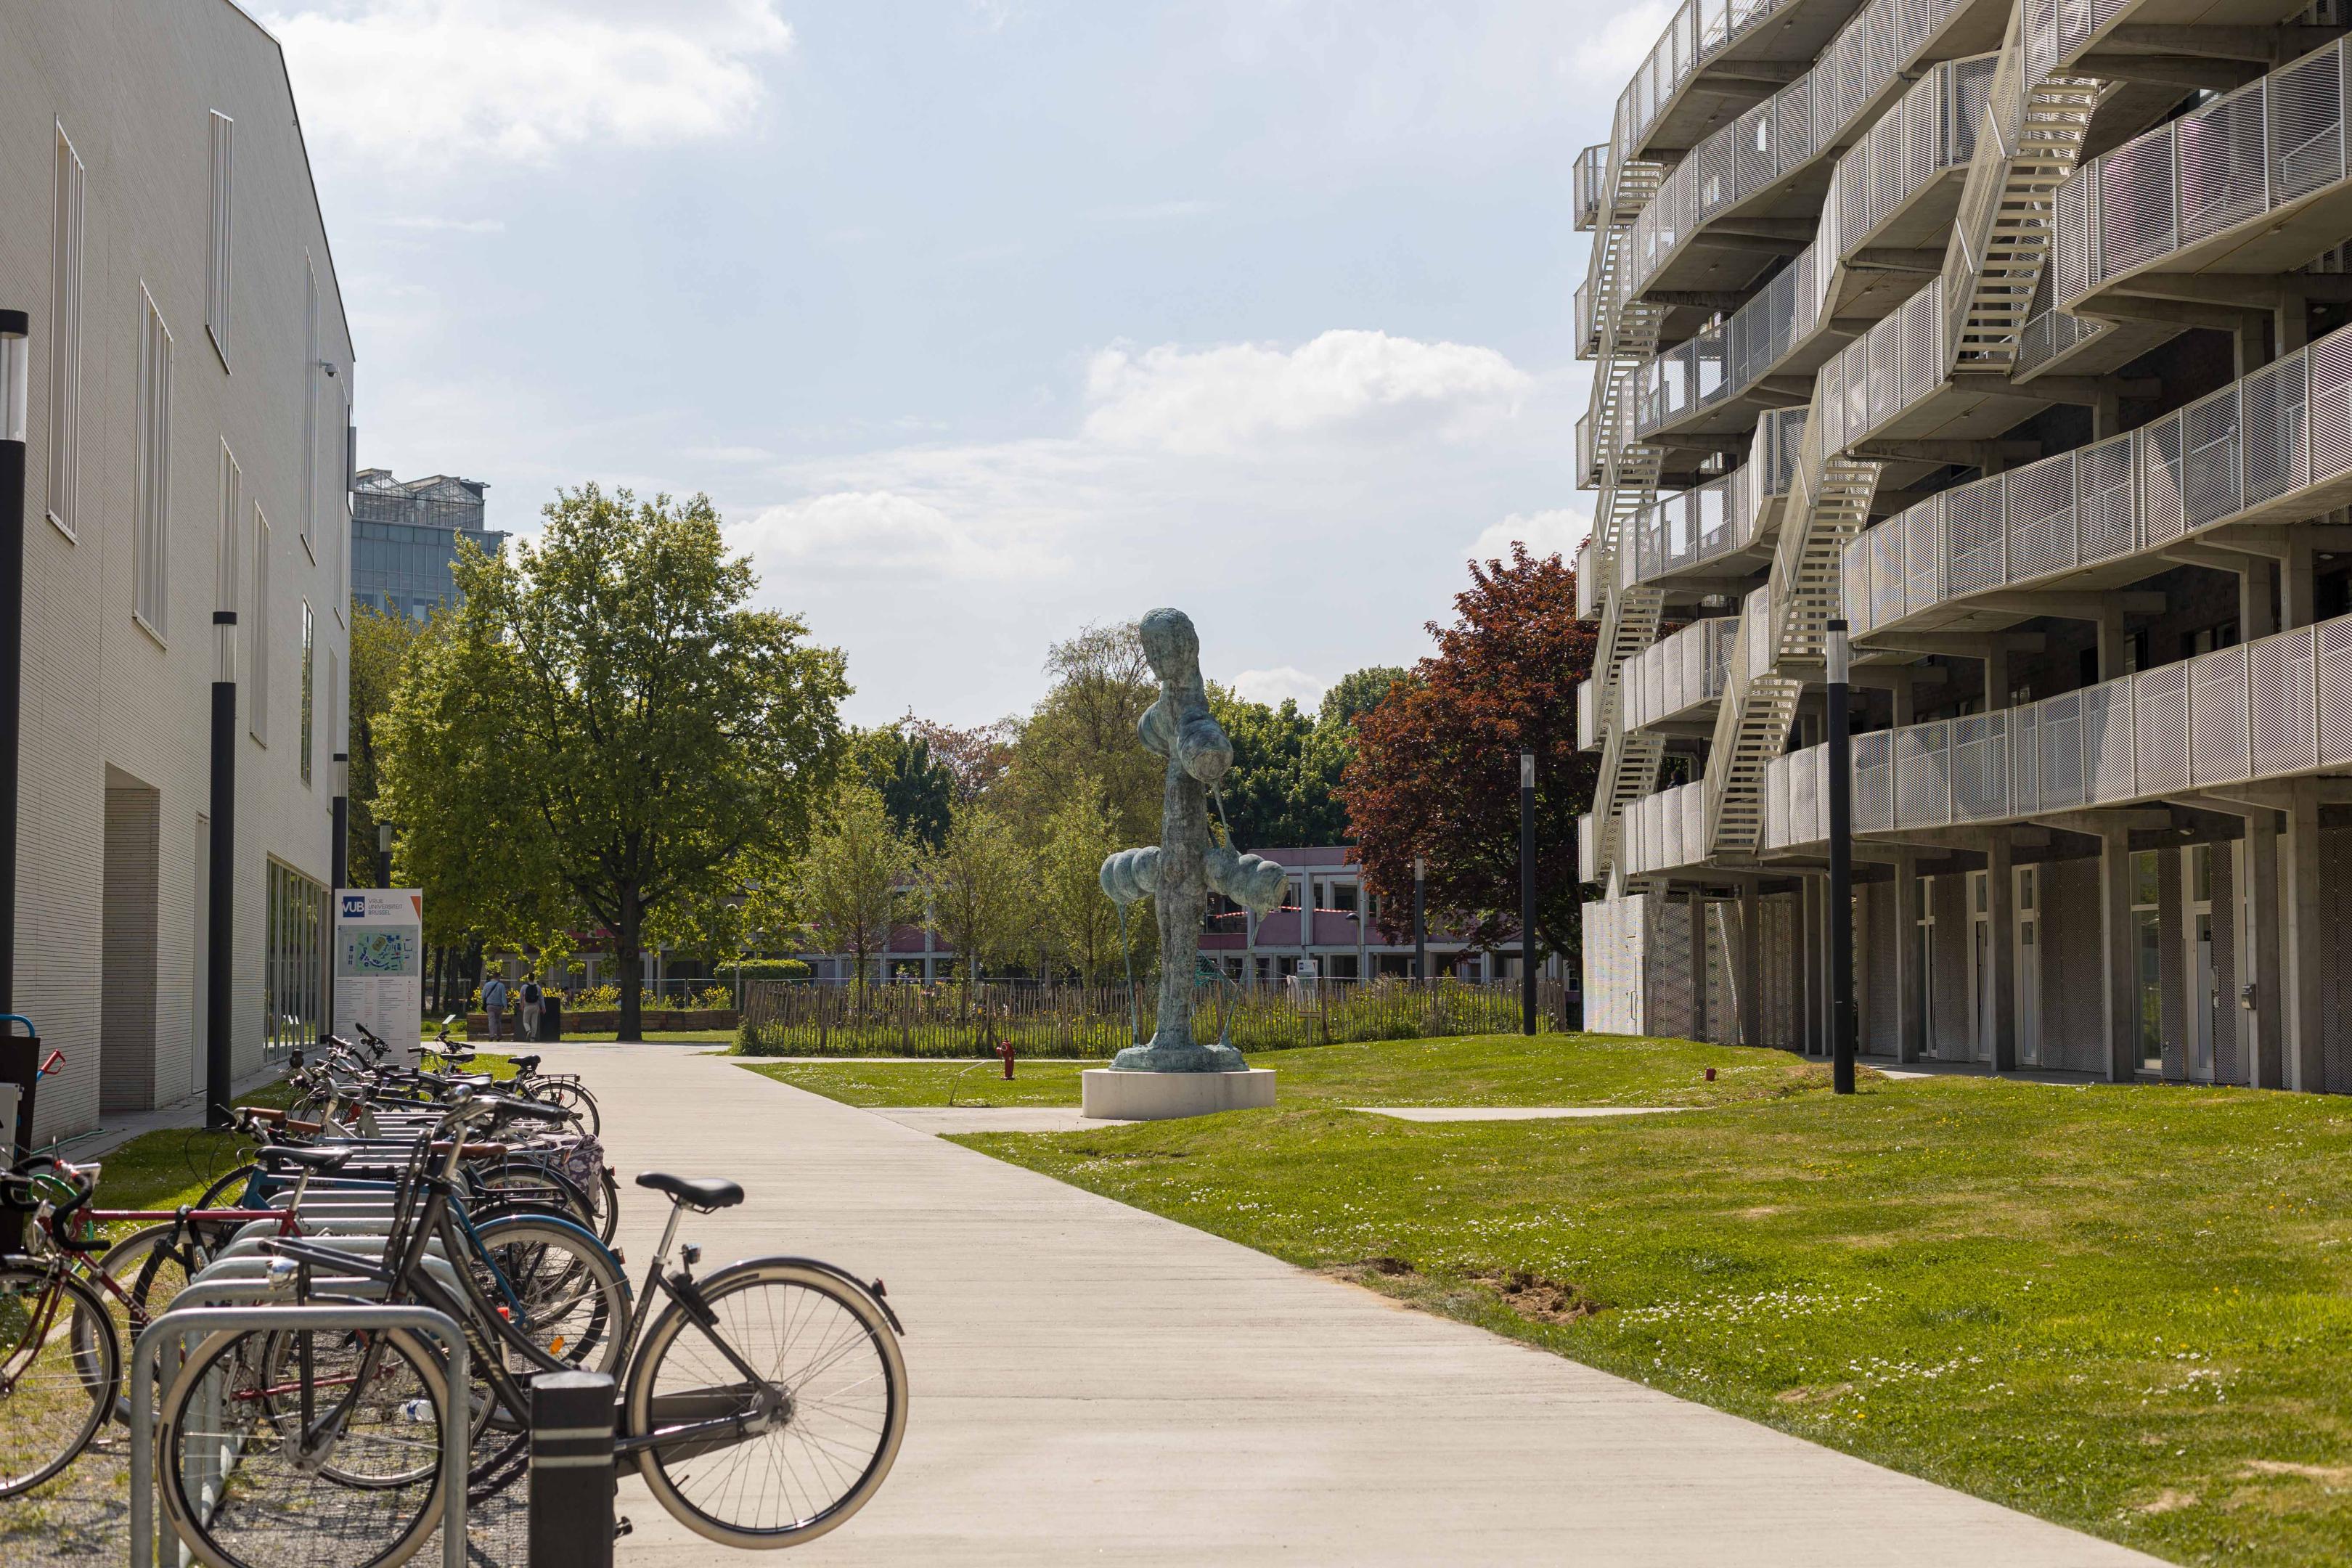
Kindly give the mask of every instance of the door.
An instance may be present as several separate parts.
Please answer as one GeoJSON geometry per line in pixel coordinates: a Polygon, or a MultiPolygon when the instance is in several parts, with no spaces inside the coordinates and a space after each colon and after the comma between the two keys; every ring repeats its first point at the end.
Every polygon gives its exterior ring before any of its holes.
{"type": "Polygon", "coordinates": [[[2016,1007],[2019,1064],[2023,1067],[2040,1067],[2041,980],[2037,898],[2038,867],[2015,868],[2016,957],[2016,1007]]]}
{"type": "Polygon", "coordinates": [[[2188,1075],[2195,1081],[2212,1082],[2214,1076],[2214,1045],[2219,999],[2214,962],[2212,894],[2212,846],[2199,844],[2185,849],[2186,930],[2189,948],[2186,968],[2189,986],[2186,1010],[2188,1024],[2188,1075]]]}
{"type": "Polygon", "coordinates": [[[1996,1027],[1988,892],[1989,871],[1970,872],[1968,882],[1971,918],[1971,992],[1974,1025],[1974,1056],[1976,1060],[1990,1062],[1996,1027]]]}

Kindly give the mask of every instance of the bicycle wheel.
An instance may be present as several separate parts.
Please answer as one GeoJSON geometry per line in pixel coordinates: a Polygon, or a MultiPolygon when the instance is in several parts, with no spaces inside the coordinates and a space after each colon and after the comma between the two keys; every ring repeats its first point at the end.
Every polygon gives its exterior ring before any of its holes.
{"type": "Polygon", "coordinates": [[[562,1108],[572,1114],[586,1135],[594,1136],[601,1134],[601,1114],[593,1096],[580,1083],[566,1078],[536,1082],[530,1086],[530,1098],[562,1108]]]}
{"type": "MultiPolygon", "coordinates": [[[[350,1330],[254,1335],[241,1349],[239,1371],[247,1380],[232,1390],[232,1397],[258,1405],[258,1416],[283,1443],[298,1440],[304,1422],[303,1394],[310,1392],[313,1422],[357,1381],[370,1336],[350,1330]]],[[[340,1445],[319,1463],[320,1473],[347,1487],[382,1489],[415,1485],[428,1479],[426,1472],[438,1459],[438,1447],[422,1451],[403,1446],[340,1445]]],[[[425,1392],[410,1369],[386,1356],[373,1373],[366,1396],[377,1405],[411,1413],[425,1392]]],[[[322,1305],[343,1298],[313,1298],[322,1305]]]]}
{"type": "Polygon", "coordinates": [[[877,1303],[857,1286],[808,1265],[772,1258],[738,1263],[699,1282],[715,1326],[705,1330],[674,1300],[655,1322],[629,1373],[627,1408],[632,1435],[734,1417],[748,1417],[747,1433],[647,1447],[638,1460],[648,1488],[672,1516],[709,1540],[740,1548],[767,1549],[798,1545],[836,1528],[867,1500],[885,1479],[904,1436],[908,1407],[908,1375],[898,1342],[877,1303]],[[714,1332],[762,1378],[750,1384],[712,1340],[714,1332]]]}
{"type": "MultiPolygon", "coordinates": [[[[618,1263],[587,1231],[561,1220],[513,1214],[484,1221],[474,1231],[482,1252],[474,1268],[485,1299],[509,1307],[509,1324],[554,1361],[574,1368],[617,1374],[626,1347],[620,1333],[629,1321],[630,1287],[618,1263]],[[494,1268],[515,1298],[510,1303],[489,1271],[494,1268]]],[[[541,1369],[528,1364],[516,1365],[510,1355],[509,1365],[524,1375],[541,1369]]]]}
{"type": "MultiPolygon", "coordinates": [[[[121,1346],[134,1346],[140,1331],[169,1308],[205,1259],[196,1245],[177,1225],[165,1221],[139,1229],[105,1252],[94,1273],[111,1281],[128,1300],[110,1293],[101,1296],[121,1346]]],[[[93,1354],[89,1322],[78,1315],[74,1326],[77,1351],[93,1354]]],[[[117,1413],[127,1423],[130,1406],[121,1403],[117,1413]]]]}
{"type": "Polygon", "coordinates": [[[448,1403],[438,1356],[404,1331],[383,1334],[379,1363],[364,1384],[355,1382],[356,1360],[313,1358],[309,1405],[314,1423],[341,1406],[346,1417],[324,1454],[303,1454],[299,1357],[293,1386],[270,1384],[265,1372],[285,1365],[283,1347],[270,1343],[297,1336],[266,1331],[216,1334],[196,1348],[164,1396],[158,1452],[165,1510],[177,1534],[209,1568],[376,1568],[405,1561],[440,1521],[446,1478],[437,1461],[448,1403]]]}
{"type": "Polygon", "coordinates": [[[81,1452],[113,1409],[121,1380],[121,1347],[104,1301],[84,1281],[33,1266],[0,1266],[0,1498],[15,1497],[55,1477],[81,1452]]]}

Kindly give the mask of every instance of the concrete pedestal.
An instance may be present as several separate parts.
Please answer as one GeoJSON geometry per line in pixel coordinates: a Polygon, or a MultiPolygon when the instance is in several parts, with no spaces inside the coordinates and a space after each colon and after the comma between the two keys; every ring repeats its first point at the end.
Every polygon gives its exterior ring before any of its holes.
{"type": "Polygon", "coordinates": [[[1236,1110],[1271,1108],[1275,1103],[1275,1071],[1255,1068],[1231,1072],[1163,1072],[1091,1069],[1082,1072],[1082,1110],[1086,1118],[1141,1121],[1185,1118],[1236,1110]]]}

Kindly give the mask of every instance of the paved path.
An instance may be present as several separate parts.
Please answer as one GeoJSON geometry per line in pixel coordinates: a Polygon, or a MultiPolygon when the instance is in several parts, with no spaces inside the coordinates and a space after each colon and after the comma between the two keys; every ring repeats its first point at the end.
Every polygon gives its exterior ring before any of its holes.
{"type": "MultiPolygon", "coordinates": [[[[885,1117],[827,1101],[680,1047],[572,1045],[548,1054],[585,1074],[601,1099],[613,1162],[626,1179],[646,1166],[738,1177],[751,1193],[745,1206],[688,1223],[709,1265],[754,1252],[804,1251],[885,1279],[905,1321],[914,1408],[908,1442],[879,1498],[839,1531],[793,1553],[793,1568],[824,1564],[1562,1563],[1817,1568],[2088,1568],[2153,1561],[1297,1269],[1234,1244],[994,1161],[885,1117]]],[[[633,1479],[622,1494],[636,1531],[619,1544],[627,1568],[732,1562],[668,1520],[633,1479]]],[[[661,1216],[660,1205],[628,1186],[622,1238],[641,1268],[661,1216]]]]}
{"type": "Polygon", "coordinates": [[[1686,1107],[1628,1106],[1584,1106],[1577,1107],[1351,1107],[1355,1110],[1417,1122],[1445,1122],[1602,1118],[1666,1113],[1690,1109],[1686,1107]]]}

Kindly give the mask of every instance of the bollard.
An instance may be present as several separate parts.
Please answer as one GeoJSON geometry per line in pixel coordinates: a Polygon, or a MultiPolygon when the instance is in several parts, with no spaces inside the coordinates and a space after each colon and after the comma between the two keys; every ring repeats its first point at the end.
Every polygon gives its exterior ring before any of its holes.
{"type": "Polygon", "coordinates": [[[615,1478],[614,1448],[614,1387],[608,1374],[576,1372],[541,1374],[531,1381],[531,1430],[529,1479],[529,1568],[610,1568],[614,1559],[615,1478]]]}

